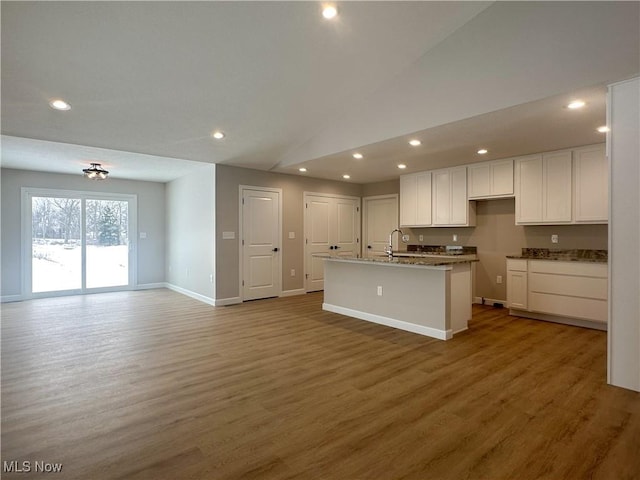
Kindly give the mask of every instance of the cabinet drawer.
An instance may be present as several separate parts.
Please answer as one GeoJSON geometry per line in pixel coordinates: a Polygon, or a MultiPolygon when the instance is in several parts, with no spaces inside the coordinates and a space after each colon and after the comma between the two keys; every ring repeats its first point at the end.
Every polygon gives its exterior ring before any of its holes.
{"type": "Polygon", "coordinates": [[[527,270],[527,260],[519,259],[507,259],[507,270],[510,271],[521,271],[526,272],[527,270]]]}
{"type": "Polygon", "coordinates": [[[530,292],[529,297],[529,310],[538,312],[602,322],[607,322],[607,301],[594,299],[571,297],[541,293],[530,292]]]}
{"type": "Polygon", "coordinates": [[[606,300],[608,295],[608,285],[607,279],[603,278],[572,276],[538,273],[530,272],[528,280],[530,292],[551,294],[592,299],[606,300]]]}
{"type": "Polygon", "coordinates": [[[606,263],[586,263],[576,262],[554,261],[536,260],[530,262],[529,269],[530,272],[555,274],[562,275],[583,276],[587,277],[608,278],[608,269],[606,263]]]}

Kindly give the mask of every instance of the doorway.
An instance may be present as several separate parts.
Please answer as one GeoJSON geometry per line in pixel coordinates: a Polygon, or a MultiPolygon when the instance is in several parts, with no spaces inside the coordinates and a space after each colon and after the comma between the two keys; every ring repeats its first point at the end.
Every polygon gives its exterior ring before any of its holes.
{"type": "Polygon", "coordinates": [[[97,194],[84,192],[23,188],[23,290],[27,297],[37,297],[78,294],[127,289],[135,285],[136,261],[134,245],[136,226],[136,195],[97,194]]]}
{"type": "Polygon", "coordinates": [[[282,227],[281,216],[282,206],[281,202],[282,194],[281,190],[262,187],[240,186],[240,193],[241,197],[240,220],[241,230],[240,234],[241,250],[241,289],[243,301],[280,296],[281,292],[282,277],[281,273],[282,255],[282,227]]]}
{"type": "MultiPolygon", "coordinates": [[[[399,227],[398,219],[399,215],[398,204],[398,194],[388,195],[366,197],[363,200],[363,256],[367,257],[385,255],[385,249],[388,243],[388,237],[391,231],[399,227]]],[[[394,251],[398,245],[394,245],[394,251]]]]}

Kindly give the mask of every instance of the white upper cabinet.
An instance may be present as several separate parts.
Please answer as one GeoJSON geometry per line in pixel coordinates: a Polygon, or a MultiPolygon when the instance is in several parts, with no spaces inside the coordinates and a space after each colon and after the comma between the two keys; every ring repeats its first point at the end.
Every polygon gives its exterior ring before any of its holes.
{"type": "Polygon", "coordinates": [[[418,227],[431,226],[432,222],[432,176],[430,171],[404,175],[400,176],[400,225],[418,227]]]}
{"type": "Polygon", "coordinates": [[[608,167],[604,144],[575,149],[573,153],[574,219],[576,223],[606,223],[608,219],[608,167]]]}
{"type": "Polygon", "coordinates": [[[514,193],[513,159],[485,162],[468,166],[468,199],[486,199],[508,197],[512,197],[514,193]]]}
{"type": "Polygon", "coordinates": [[[553,224],[572,223],[572,158],[571,151],[560,151],[519,158],[515,162],[516,224],[553,224]]]}
{"type": "Polygon", "coordinates": [[[432,194],[433,202],[433,214],[432,218],[434,226],[470,226],[475,225],[475,202],[469,202],[467,195],[467,171],[465,166],[432,171],[432,178],[433,190],[432,194]]]}

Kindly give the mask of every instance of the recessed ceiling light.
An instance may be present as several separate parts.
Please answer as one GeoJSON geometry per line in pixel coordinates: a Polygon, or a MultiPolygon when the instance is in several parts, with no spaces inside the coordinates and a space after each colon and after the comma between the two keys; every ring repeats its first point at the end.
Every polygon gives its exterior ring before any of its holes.
{"type": "Polygon", "coordinates": [[[406,167],[406,165],[404,164],[399,164],[396,166],[400,169],[405,169],[406,167]]]}
{"type": "Polygon", "coordinates": [[[412,146],[417,146],[421,145],[421,141],[417,139],[413,139],[409,141],[409,144],[412,146]]]}
{"type": "Polygon", "coordinates": [[[305,173],[303,172],[307,172],[307,169],[304,167],[302,167],[298,169],[299,171],[305,173]]]}
{"type": "Polygon", "coordinates": [[[483,155],[489,152],[487,151],[489,150],[482,148],[484,149],[479,149],[477,152],[478,154],[483,155]]]}
{"type": "Polygon", "coordinates": [[[50,100],[49,104],[51,108],[62,111],[66,111],[71,109],[71,105],[65,101],[61,99],[55,99],[51,101],[50,100]]]}
{"type": "Polygon", "coordinates": [[[325,19],[333,19],[337,14],[337,8],[333,5],[325,5],[322,10],[322,14],[325,19]]]}
{"type": "Polygon", "coordinates": [[[605,133],[610,131],[610,129],[609,127],[605,125],[606,126],[601,126],[597,128],[597,131],[601,133],[605,133]]]}
{"type": "Polygon", "coordinates": [[[578,109],[583,107],[587,104],[584,101],[580,100],[577,100],[573,101],[567,105],[567,108],[572,109],[578,109]]]}
{"type": "Polygon", "coordinates": [[[344,174],[342,177],[345,179],[350,179],[350,175],[348,174],[344,174]]]}
{"type": "Polygon", "coordinates": [[[217,130],[212,133],[212,137],[219,140],[224,138],[225,136],[225,134],[221,131],[217,130]]]}
{"type": "Polygon", "coordinates": [[[363,157],[364,156],[360,153],[354,153],[353,156],[353,158],[358,159],[362,159],[363,157]]]}

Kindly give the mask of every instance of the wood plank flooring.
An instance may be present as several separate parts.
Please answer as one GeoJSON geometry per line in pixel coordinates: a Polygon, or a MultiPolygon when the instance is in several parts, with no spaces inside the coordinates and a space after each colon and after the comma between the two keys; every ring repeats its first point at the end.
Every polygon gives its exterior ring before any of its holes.
{"type": "Polygon", "coordinates": [[[30,461],[31,473],[3,473],[2,478],[122,479],[316,479],[320,480],[465,479],[640,479],[640,394],[606,385],[606,333],[508,316],[506,310],[475,306],[469,331],[445,342],[322,311],[322,293],[214,308],[168,290],[156,290],[46,299],[2,305],[2,462],[30,461]],[[62,473],[46,475],[34,472],[35,462],[63,463],[62,473]]]}

